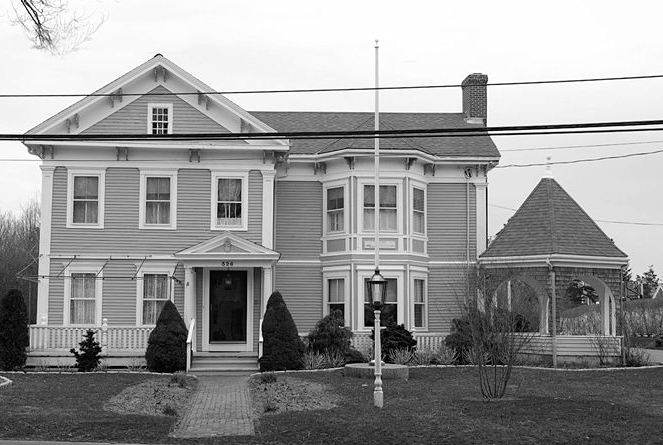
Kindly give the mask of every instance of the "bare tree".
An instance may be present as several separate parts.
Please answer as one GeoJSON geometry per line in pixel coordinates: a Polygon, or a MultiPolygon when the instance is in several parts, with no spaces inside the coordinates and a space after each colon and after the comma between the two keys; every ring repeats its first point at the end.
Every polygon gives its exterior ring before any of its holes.
{"type": "Polygon", "coordinates": [[[98,29],[104,21],[104,17],[94,13],[89,13],[81,9],[70,7],[69,0],[12,0],[12,5],[14,12],[14,23],[20,25],[27,33],[35,48],[48,51],[54,54],[64,54],[75,50],[83,43],[89,40],[98,29]]]}
{"type": "Polygon", "coordinates": [[[38,270],[39,220],[40,222],[39,205],[35,199],[25,204],[20,213],[16,214],[10,212],[0,213],[0,295],[4,295],[11,289],[19,289],[25,298],[28,309],[30,322],[34,323],[36,316],[36,300],[37,288],[36,277],[38,270]],[[23,279],[18,276],[20,275],[30,279],[23,279]]]}

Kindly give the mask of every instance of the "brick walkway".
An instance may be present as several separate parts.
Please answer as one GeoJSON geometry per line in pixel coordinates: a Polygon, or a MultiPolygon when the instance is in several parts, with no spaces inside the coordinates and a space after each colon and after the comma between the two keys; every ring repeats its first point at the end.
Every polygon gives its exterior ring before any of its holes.
{"type": "Polygon", "coordinates": [[[192,396],[187,412],[178,424],[172,436],[179,438],[187,438],[221,436],[254,435],[254,430],[247,376],[201,376],[196,390],[192,396]]]}

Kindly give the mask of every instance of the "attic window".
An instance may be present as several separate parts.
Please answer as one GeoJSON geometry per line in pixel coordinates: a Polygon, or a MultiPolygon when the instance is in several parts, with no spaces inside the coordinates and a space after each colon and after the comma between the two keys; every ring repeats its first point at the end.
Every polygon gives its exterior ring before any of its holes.
{"type": "Polygon", "coordinates": [[[148,104],[148,134],[172,134],[173,117],[172,104],[148,104]]]}

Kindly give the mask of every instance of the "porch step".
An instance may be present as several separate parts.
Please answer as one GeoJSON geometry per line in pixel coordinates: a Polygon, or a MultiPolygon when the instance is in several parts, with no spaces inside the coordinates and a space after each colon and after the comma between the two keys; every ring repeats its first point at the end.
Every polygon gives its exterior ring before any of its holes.
{"type": "Polygon", "coordinates": [[[259,369],[257,353],[240,352],[232,353],[223,353],[195,352],[192,360],[190,372],[194,374],[203,374],[235,372],[242,373],[257,372],[259,369]]]}

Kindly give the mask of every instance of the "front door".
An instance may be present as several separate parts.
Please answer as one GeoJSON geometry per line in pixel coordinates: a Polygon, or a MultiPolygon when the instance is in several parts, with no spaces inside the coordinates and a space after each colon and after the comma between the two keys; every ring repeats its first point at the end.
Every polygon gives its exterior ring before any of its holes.
{"type": "Polygon", "coordinates": [[[208,338],[210,350],[242,350],[247,346],[248,328],[247,324],[249,311],[247,293],[247,271],[241,270],[217,271],[211,270],[209,274],[209,291],[208,338]]]}

